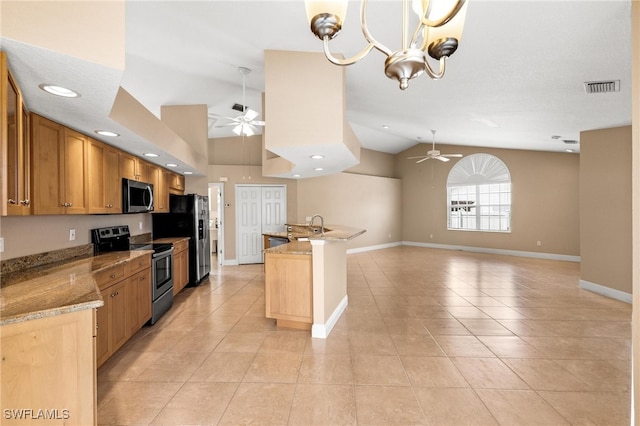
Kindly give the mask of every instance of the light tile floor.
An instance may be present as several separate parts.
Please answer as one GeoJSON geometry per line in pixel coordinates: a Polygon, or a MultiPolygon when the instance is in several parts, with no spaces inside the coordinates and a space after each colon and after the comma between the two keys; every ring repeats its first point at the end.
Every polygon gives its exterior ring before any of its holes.
{"type": "Polygon", "coordinates": [[[352,424],[507,425],[628,425],[630,420],[630,386],[631,306],[579,289],[579,264],[566,262],[410,247],[398,247],[348,256],[348,307],[327,340],[310,338],[309,333],[275,328],[272,320],[264,319],[264,278],[262,265],[214,267],[208,280],[179,294],[172,309],[155,326],[143,328],[98,371],[98,423],[103,424],[255,424],[324,425],[352,424]]]}

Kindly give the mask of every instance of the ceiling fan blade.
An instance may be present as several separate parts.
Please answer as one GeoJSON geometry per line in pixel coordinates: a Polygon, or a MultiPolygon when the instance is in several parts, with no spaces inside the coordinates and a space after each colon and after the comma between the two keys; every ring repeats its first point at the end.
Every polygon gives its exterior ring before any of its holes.
{"type": "Polygon", "coordinates": [[[464,156],[461,154],[441,154],[441,156],[445,157],[456,158],[460,158],[464,156]]]}
{"type": "Polygon", "coordinates": [[[250,124],[256,126],[264,126],[266,125],[265,121],[253,120],[248,124],[250,124]]]}
{"type": "Polygon", "coordinates": [[[429,159],[430,159],[430,157],[426,157],[421,159],[417,161],[416,160],[416,164],[423,162],[429,159]]]}
{"type": "Polygon", "coordinates": [[[442,156],[438,156],[434,157],[434,158],[443,162],[446,162],[451,161],[447,158],[442,156]]]}
{"type": "Polygon", "coordinates": [[[246,109],[244,116],[244,119],[247,121],[251,121],[258,117],[259,115],[259,113],[255,111],[250,109],[246,109]]]}
{"type": "Polygon", "coordinates": [[[407,157],[407,159],[417,159],[428,158],[428,156],[424,155],[422,156],[417,156],[407,157]]]}

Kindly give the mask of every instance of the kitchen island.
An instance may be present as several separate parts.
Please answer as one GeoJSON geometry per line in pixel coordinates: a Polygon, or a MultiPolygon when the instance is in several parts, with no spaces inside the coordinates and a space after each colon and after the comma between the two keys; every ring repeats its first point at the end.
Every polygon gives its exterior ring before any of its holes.
{"type": "Polygon", "coordinates": [[[287,231],[265,234],[265,242],[268,237],[289,238],[289,243],[265,249],[265,305],[266,317],[276,319],[278,326],[311,330],[312,337],[326,338],[348,305],[347,286],[346,242],[367,231],[363,229],[337,225],[327,225],[322,233],[321,227],[306,225],[287,225],[287,231]]]}

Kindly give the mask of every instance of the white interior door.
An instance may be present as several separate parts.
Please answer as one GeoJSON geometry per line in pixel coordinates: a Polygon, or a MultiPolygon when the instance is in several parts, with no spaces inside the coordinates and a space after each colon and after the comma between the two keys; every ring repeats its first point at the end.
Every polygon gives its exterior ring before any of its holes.
{"type": "Polygon", "coordinates": [[[285,230],[286,216],[286,187],[282,186],[238,185],[236,191],[237,237],[237,258],[238,264],[263,263],[263,232],[279,232],[285,230]]]}
{"type": "Polygon", "coordinates": [[[277,232],[284,231],[286,220],[286,192],[284,186],[275,186],[273,187],[262,187],[262,233],[269,232],[277,232]]]}
{"type": "Polygon", "coordinates": [[[262,263],[261,210],[261,188],[258,186],[238,186],[236,192],[237,214],[237,232],[238,238],[237,244],[238,264],[257,263],[262,263]]]}

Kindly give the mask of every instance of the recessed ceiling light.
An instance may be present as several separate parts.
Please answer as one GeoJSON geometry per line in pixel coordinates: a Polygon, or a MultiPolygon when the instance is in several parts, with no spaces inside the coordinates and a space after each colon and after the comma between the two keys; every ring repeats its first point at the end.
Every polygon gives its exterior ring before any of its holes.
{"type": "Polygon", "coordinates": [[[166,163],[165,165],[168,167],[178,167],[178,165],[173,163],[166,163]]]}
{"type": "Polygon", "coordinates": [[[317,171],[323,171],[324,169],[325,168],[317,167],[319,168],[315,168],[312,170],[317,171]]]}
{"type": "Polygon", "coordinates": [[[561,138],[561,136],[559,135],[552,135],[551,138],[552,139],[556,140],[561,138]]]}
{"type": "Polygon", "coordinates": [[[95,134],[96,133],[103,136],[112,137],[117,137],[121,135],[119,134],[111,131],[105,130],[95,130],[95,134]]]}
{"type": "Polygon", "coordinates": [[[79,93],[67,88],[60,86],[48,84],[40,84],[39,87],[43,90],[51,94],[58,96],[69,98],[73,98],[80,97],[79,93]]]}
{"type": "Polygon", "coordinates": [[[186,175],[190,175],[193,173],[189,171],[186,171],[182,174],[186,175]]]}
{"type": "Polygon", "coordinates": [[[313,159],[323,159],[324,157],[324,155],[316,154],[315,155],[311,155],[310,158],[313,159]]]}
{"type": "Polygon", "coordinates": [[[150,157],[158,157],[158,154],[152,153],[143,153],[143,156],[150,157]]]}
{"type": "Polygon", "coordinates": [[[390,127],[391,126],[384,124],[386,125],[382,125],[382,128],[385,129],[389,129],[390,127]]]}
{"type": "Polygon", "coordinates": [[[296,178],[300,177],[302,175],[298,174],[294,174],[293,177],[296,178]]]}
{"type": "Polygon", "coordinates": [[[574,151],[571,149],[566,149],[565,151],[569,153],[573,153],[574,151]]]}

